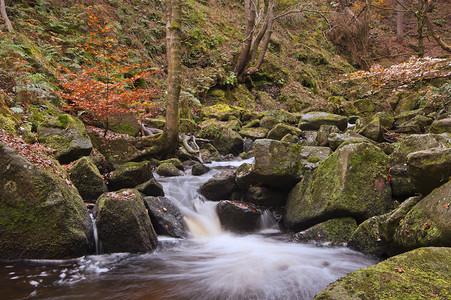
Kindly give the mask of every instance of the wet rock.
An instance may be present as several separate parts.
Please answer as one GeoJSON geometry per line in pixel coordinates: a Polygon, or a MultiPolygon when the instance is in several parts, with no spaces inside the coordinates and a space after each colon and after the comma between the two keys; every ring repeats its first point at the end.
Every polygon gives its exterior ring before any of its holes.
{"type": "Polygon", "coordinates": [[[281,140],[285,135],[290,134],[294,135],[295,136],[300,136],[302,130],[301,130],[297,128],[286,124],[281,123],[276,125],[268,132],[268,136],[267,137],[268,139],[281,140]]]}
{"type": "Polygon", "coordinates": [[[245,202],[252,203],[258,206],[268,207],[272,208],[282,206],[286,201],[286,193],[281,191],[262,186],[251,186],[245,193],[243,198],[245,202]]]}
{"type": "Polygon", "coordinates": [[[218,203],[217,208],[217,212],[221,223],[224,228],[228,230],[239,232],[248,232],[258,229],[260,217],[262,213],[261,210],[257,209],[253,204],[241,202],[236,202],[227,200],[223,200],[218,203]]]}
{"type": "Polygon", "coordinates": [[[443,185],[433,191],[414,206],[407,214],[400,223],[394,235],[394,240],[397,245],[406,249],[411,249],[428,246],[451,246],[451,209],[450,205],[451,195],[451,181],[443,185]]]}
{"type": "Polygon", "coordinates": [[[37,129],[40,143],[45,144],[56,150],[55,158],[62,163],[69,163],[83,156],[89,155],[92,149],[92,144],[85,127],[82,121],[67,114],[63,114],[54,119],[50,119],[43,122],[40,125],[37,129]]]}
{"type": "Polygon", "coordinates": [[[391,189],[388,180],[388,165],[387,156],[377,147],[368,143],[359,143],[342,146],[322,162],[317,169],[307,176],[291,190],[288,196],[284,223],[287,228],[294,230],[304,229],[331,218],[338,217],[354,217],[359,223],[367,218],[387,212],[392,208],[391,189]]]}
{"type": "Polygon", "coordinates": [[[322,243],[342,244],[347,243],[352,234],[357,227],[356,221],[352,218],[341,218],[333,219],[323,222],[312,227],[304,231],[295,234],[293,237],[294,240],[300,242],[310,242],[312,241],[322,243]]]}
{"type": "Polygon", "coordinates": [[[192,171],[192,175],[195,176],[199,176],[204,174],[210,171],[210,168],[204,164],[198,163],[194,165],[193,164],[192,171]]]}
{"type": "Polygon", "coordinates": [[[106,184],[98,169],[90,157],[83,157],[76,161],[72,168],[70,170],[70,176],[71,180],[84,200],[94,202],[102,194],[108,191],[106,184]]]}
{"type": "Polygon", "coordinates": [[[449,266],[451,263],[451,248],[435,248],[434,247],[417,249],[388,259],[376,265],[356,271],[345,276],[331,284],[314,298],[315,300],[330,299],[420,299],[428,297],[440,299],[447,299],[451,297],[449,285],[449,278],[451,278],[451,270],[449,266]]]}
{"type": "Polygon", "coordinates": [[[396,209],[386,214],[373,217],[364,221],[354,232],[350,238],[348,246],[352,249],[368,254],[381,257],[393,256],[402,252],[402,249],[394,243],[393,236],[400,222],[414,205],[415,205],[422,199],[419,197],[411,197],[405,201],[396,209]]]}
{"type": "Polygon", "coordinates": [[[413,183],[417,191],[423,195],[427,195],[434,189],[450,180],[451,176],[451,148],[434,148],[411,153],[407,156],[407,172],[413,183]]]}
{"type": "Polygon", "coordinates": [[[142,162],[131,162],[119,165],[116,168],[111,175],[109,181],[109,190],[117,190],[125,188],[133,188],[140,184],[145,182],[153,178],[152,169],[152,164],[147,161],[142,162]]]}
{"type": "Polygon", "coordinates": [[[205,143],[200,146],[201,149],[200,152],[203,160],[206,161],[220,160],[221,159],[221,155],[218,151],[213,145],[209,143],[205,143]]]}
{"type": "Polygon", "coordinates": [[[347,128],[347,117],[342,116],[324,112],[311,112],[302,115],[298,127],[302,130],[317,130],[323,125],[334,125],[338,127],[341,131],[347,128]]]}
{"type": "Polygon", "coordinates": [[[164,196],[164,192],[163,187],[155,178],[153,178],[148,181],[136,186],[136,189],[146,196],[152,196],[156,197],[160,196],[164,196]]]}
{"type": "Polygon", "coordinates": [[[199,193],[209,200],[220,200],[229,199],[232,193],[237,190],[237,185],[235,181],[235,172],[231,171],[224,171],[218,174],[217,174],[210,179],[202,185],[199,189],[199,193]]]}
{"type": "Polygon", "coordinates": [[[294,144],[283,143],[275,140],[265,139],[254,141],[254,149],[255,165],[248,169],[248,173],[244,169],[237,173],[237,183],[241,189],[246,189],[252,185],[264,185],[274,188],[290,188],[300,181],[304,175],[318,166],[320,161],[324,160],[331,152],[330,148],[322,147],[302,146],[294,144]]]}
{"type": "Polygon", "coordinates": [[[444,118],[446,119],[435,120],[431,125],[429,129],[430,132],[433,133],[439,134],[446,133],[451,133],[451,118],[444,118]]]}
{"type": "Polygon", "coordinates": [[[171,163],[165,162],[166,163],[161,163],[156,169],[155,171],[158,175],[166,177],[182,176],[182,172],[175,166],[171,163]]]}
{"type": "MultiPolygon", "coordinates": [[[[69,184],[63,173],[62,168],[45,170],[29,162],[14,150],[0,143],[0,259],[23,259],[27,258],[42,259],[62,259],[78,257],[89,254],[93,246],[92,222],[82,199],[75,188],[69,184]]],[[[50,160],[47,156],[43,160],[50,160]]]]}
{"type": "Polygon", "coordinates": [[[172,158],[170,159],[164,160],[159,163],[160,164],[167,163],[171,164],[181,171],[184,171],[184,167],[182,162],[177,158],[172,158]]]}
{"type": "Polygon", "coordinates": [[[157,234],[162,235],[166,235],[179,238],[182,238],[186,236],[186,230],[185,232],[186,225],[184,220],[183,215],[178,207],[170,200],[164,197],[144,197],[145,204],[148,210],[149,215],[154,228],[157,234]]]}
{"type": "Polygon", "coordinates": [[[156,248],[158,241],[153,227],[142,198],[137,190],[133,189],[125,189],[115,192],[106,193],[99,197],[96,203],[95,212],[96,221],[99,239],[102,243],[105,253],[129,252],[133,253],[148,252],[156,248]]]}
{"type": "Polygon", "coordinates": [[[407,173],[407,165],[401,166],[395,166],[390,169],[390,173],[391,179],[390,184],[392,188],[392,196],[403,199],[414,195],[418,192],[417,191],[411,179],[407,173]]]}

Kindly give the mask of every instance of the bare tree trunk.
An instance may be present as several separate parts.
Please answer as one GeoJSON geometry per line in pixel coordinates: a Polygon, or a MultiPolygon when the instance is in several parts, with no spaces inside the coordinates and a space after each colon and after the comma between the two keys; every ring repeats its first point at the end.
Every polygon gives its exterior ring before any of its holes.
{"type": "Polygon", "coordinates": [[[249,61],[249,57],[252,44],[254,27],[255,23],[256,15],[256,7],[253,5],[252,0],[245,0],[245,12],[246,20],[245,35],[245,39],[235,69],[235,73],[239,81],[242,81],[244,76],[244,71],[249,61]]]}
{"type": "Polygon", "coordinates": [[[418,47],[419,57],[423,57],[425,49],[424,46],[424,29],[426,16],[428,9],[428,0],[418,0],[417,15],[418,24],[417,33],[418,43],[418,47]]]}
{"type": "MultiPolygon", "coordinates": [[[[402,43],[404,34],[404,29],[405,27],[403,18],[404,16],[403,8],[401,4],[399,2],[397,5],[396,21],[396,38],[399,43],[402,43]]],[[[401,1],[403,0],[398,0],[401,1]]]]}
{"type": "Polygon", "coordinates": [[[166,115],[166,126],[163,135],[164,142],[166,142],[166,147],[169,155],[175,153],[178,144],[179,124],[179,98],[181,86],[180,72],[181,70],[181,9],[181,0],[166,0],[167,6],[167,22],[166,26],[167,48],[168,69],[167,92],[166,115]]]}
{"type": "Polygon", "coordinates": [[[12,32],[13,30],[12,24],[11,23],[8,17],[6,10],[5,4],[5,0],[0,0],[0,8],[2,17],[4,21],[9,32],[12,32]]]}

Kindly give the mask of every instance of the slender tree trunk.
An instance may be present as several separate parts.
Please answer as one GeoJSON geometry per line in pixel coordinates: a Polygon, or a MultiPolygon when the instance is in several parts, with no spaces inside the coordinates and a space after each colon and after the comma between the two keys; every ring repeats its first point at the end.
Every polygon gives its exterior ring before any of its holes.
{"type": "MultiPolygon", "coordinates": [[[[402,43],[404,34],[404,19],[403,21],[404,14],[402,5],[399,2],[397,5],[396,21],[396,38],[399,43],[402,43]]],[[[401,1],[403,0],[398,0],[401,1]]]]}
{"type": "Polygon", "coordinates": [[[428,11],[428,0],[418,0],[418,7],[417,14],[418,26],[417,30],[418,40],[418,47],[419,57],[423,57],[425,49],[424,48],[424,29],[427,11],[428,11]]]}
{"type": "Polygon", "coordinates": [[[181,68],[181,0],[166,0],[167,6],[167,22],[166,26],[167,48],[168,69],[167,92],[166,115],[166,125],[163,136],[167,148],[168,154],[172,154],[176,151],[178,143],[179,125],[179,98],[181,86],[180,72],[181,68]]]}
{"type": "Polygon", "coordinates": [[[0,8],[2,17],[4,21],[9,32],[12,32],[13,30],[12,24],[11,23],[8,17],[6,10],[5,4],[5,0],[0,0],[0,8]]]}
{"type": "Polygon", "coordinates": [[[425,16],[425,22],[428,30],[428,34],[433,37],[436,41],[441,47],[444,50],[451,53],[451,46],[445,43],[438,34],[434,31],[433,26],[433,24],[427,16],[425,16]]]}
{"type": "Polygon", "coordinates": [[[245,39],[241,51],[239,58],[235,67],[235,73],[239,81],[242,81],[244,76],[244,71],[249,61],[249,57],[252,44],[254,27],[255,23],[256,15],[256,9],[251,0],[245,0],[245,12],[246,20],[245,35],[245,39]]]}

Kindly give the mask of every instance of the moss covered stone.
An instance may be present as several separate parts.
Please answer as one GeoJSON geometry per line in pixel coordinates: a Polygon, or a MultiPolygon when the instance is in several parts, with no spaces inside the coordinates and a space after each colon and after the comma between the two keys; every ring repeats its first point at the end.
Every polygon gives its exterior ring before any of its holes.
{"type": "Polygon", "coordinates": [[[304,231],[298,233],[294,235],[294,240],[302,242],[308,242],[313,241],[322,243],[343,244],[347,243],[352,234],[357,227],[356,221],[352,218],[346,217],[348,218],[338,218],[329,220],[316,225],[304,231]]]}
{"type": "Polygon", "coordinates": [[[449,182],[436,189],[414,206],[400,223],[394,235],[394,240],[397,245],[406,249],[412,249],[427,246],[451,246],[451,209],[450,205],[451,199],[451,180],[449,182]]]}
{"type": "Polygon", "coordinates": [[[299,124],[299,128],[303,130],[318,130],[321,125],[333,125],[337,126],[341,130],[346,129],[347,125],[347,117],[342,116],[334,114],[323,112],[310,112],[302,115],[299,124]]]}
{"type": "Polygon", "coordinates": [[[330,299],[405,299],[451,299],[451,290],[449,284],[451,276],[451,248],[434,248],[430,247],[417,249],[388,259],[376,265],[356,271],[347,275],[331,284],[314,298],[315,300],[330,299]]]}
{"type": "Polygon", "coordinates": [[[147,213],[143,198],[137,190],[131,189],[126,189],[116,192],[112,192],[101,195],[96,203],[95,211],[98,234],[100,240],[106,253],[127,252],[137,253],[138,252],[148,252],[156,248],[158,241],[150,219],[147,213]]]}
{"type": "Polygon", "coordinates": [[[268,129],[267,129],[263,127],[251,127],[247,128],[244,128],[239,131],[239,134],[244,137],[246,138],[250,138],[252,140],[261,139],[266,137],[268,133],[268,129]]]}
{"type": "Polygon", "coordinates": [[[0,258],[5,259],[32,258],[52,258],[57,259],[79,257],[90,253],[93,246],[92,226],[90,217],[81,197],[73,186],[68,185],[64,179],[51,172],[40,168],[30,163],[16,152],[0,143],[0,258]]]}
{"type": "Polygon", "coordinates": [[[391,191],[388,181],[388,167],[387,156],[376,146],[366,143],[346,145],[340,148],[330,156],[320,163],[319,167],[294,187],[289,194],[286,209],[285,223],[286,227],[295,230],[304,229],[328,219],[339,217],[353,217],[360,222],[370,217],[387,212],[392,208],[391,191]]]}
{"type": "Polygon", "coordinates": [[[206,138],[212,140],[214,147],[223,155],[231,153],[236,155],[243,151],[243,139],[239,133],[234,130],[235,129],[240,130],[236,127],[237,123],[236,121],[224,122],[218,121],[214,119],[208,119],[200,124],[201,129],[200,134],[201,137],[206,138]]]}
{"type": "Polygon", "coordinates": [[[57,118],[52,118],[41,123],[37,130],[39,138],[39,142],[49,145],[49,146],[57,151],[55,157],[62,163],[69,163],[83,156],[89,155],[92,149],[92,144],[84,125],[80,120],[67,114],[57,116],[57,118]]]}
{"type": "Polygon", "coordinates": [[[79,192],[82,197],[85,201],[95,201],[99,196],[107,191],[107,187],[98,169],[90,157],[83,157],[76,161],[70,170],[71,180],[79,192]]]}
{"type": "Polygon", "coordinates": [[[165,162],[163,163],[162,163],[157,167],[155,171],[158,175],[168,177],[179,176],[181,175],[181,171],[173,164],[169,162],[165,162]]]}
{"type": "Polygon", "coordinates": [[[267,137],[268,139],[281,140],[285,135],[290,134],[294,135],[295,136],[300,136],[302,132],[300,129],[286,124],[281,123],[276,125],[268,132],[268,136],[267,137]]]}
{"type": "Polygon", "coordinates": [[[131,162],[123,164],[116,166],[116,169],[112,173],[109,180],[109,188],[112,190],[117,190],[125,188],[132,188],[153,178],[152,169],[152,164],[147,161],[142,162],[131,162]]]}
{"type": "Polygon", "coordinates": [[[446,119],[442,119],[434,121],[431,125],[429,129],[430,132],[433,133],[439,134],[446,133],[451,133],[451,118],[444,118],[446,119]]]}

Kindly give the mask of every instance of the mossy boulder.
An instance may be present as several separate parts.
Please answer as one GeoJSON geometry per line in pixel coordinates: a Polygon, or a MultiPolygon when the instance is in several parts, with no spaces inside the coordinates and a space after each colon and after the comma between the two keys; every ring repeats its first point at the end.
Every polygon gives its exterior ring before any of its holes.
{"type": "Polygon", "coordinates": [[[339,300],[344,299],[426,299],[430,298],[443,299],[447,299],[451,298],[451,290],[449,286],[449,280],[451,277],[451,270],[449,266],[451,263],[451,248],[438,248],[431,247],[417,249],[385,260],[376,265],[353,272],[343,277],[331,284],[314,298],[315,300],[330,299],[335,299],[339,300]]]}
{"type": "Polygon", "coordinates": [[[194,164],[191,170],[191,174],[194,176],[199,176],[204,174],[210,171],[211,170],[210,167],[209,167],[204,164],[200,163],[195,163],[197,164],[194,164]]]}
{"type": "Polygon", "coordinates": [[[139,122],[135,116],[128,114],[122,114],[124,115],[116,116],[110,120],[109,125],[109,130],[115,132],[132,136],[136,136],[140,133],[141,127],[140,123],[139,122]]]}
{"type": "Polygon", "coordinates": [[[333,132],[329,134],[328,139],[328,143],[329,147],[333,150],[337,149],[340,145],[346,144],[359,143],[363,142],[366,143],[373,143],[374,141],[352,131],[347,131],[349,132],[341,133],[335,133],[333,132]]]}
{"type": "Polygon", "coordinates": [[[260,126],[265,128],[269,130],[270,130],[275,126],[280,123],[282,122],[277,118],[273,116],[267,115],[269,116],[264,116],[260,121],[260,126]]]}
{"type": "Polygon", "coordinates": [[[230,153],[235,155],[241,153],[243,150],[243,139],[239,133],[235,131],[236,127],[236,121],[223,122],[210,119],[205,121],[200,124],[201,129],[200,134],[201,137],[211,140],[214,146],[219,152],[220,154],[225,155],[230,153]]]}
{"type": "Polygon", "coordinates": [[[400,222],[412,207],[418,203],[421,199],[420,197],[411,197],[403,202],[398,208],[386,214],[375,216],[364,221],[352,234],[347,245],[352,249],[368,254],[381,257],[386,257],[395,255],[401,253],[403,250],[394,243],[393,236],[400,222]]]}
{"type": "Polygon", "coordinates": [[[249,172],[240,171],[237,176],[237,182],[241,189],[246,189],[252,185],[264,185],[269,187],[287,189],[292,188],[295,184],[301,180],[304,175],[317,167],[320,161],[324,160],[331,152],[330,148],[307,146],[303,147],[299,145],[279,142],[279,141],[267,139],[262,139],[254,142],[254,149],[255,165],[251,167],[249,172]],[[316,156],[319,160],[312,162],[308,160],[316,156]]]}
{"type": "Polygon", "coordinates": [[[155,171],[158,175],[166,177],[182,176],[182,172],[173,164],[169,162],[166,162],[162,163],[157,167],[155,171]]]}
{"type": "Polygon", "coordinates": [[[338,133],[340,132],[337,126],[333,125],[321,125],[318,131],[317,135],[315,139],[315,144],[319,146],[328,146],[329,144],[329,135],[332,133],[338,133]]]}
{"type": "Polygon", "coordinates": [[[146,210],[143,199],[138,191],[134,189],[125,189],[115,192],[106,193],[99,197],[94,210],[99,238],[102,244],[105,253],[129,252],[133,253],[148,252],[156,248],[158,241],[149,216],[146,210]]]}
{"type": "Polygon", "coordinates": [[[282,123],[279,124],[275,125],[268,133],[267,137],[268,139],[281,140],[285,135],[290,134],[296,136],[300,136],[302,132],[303,131],[295,127],[282,123]]]}
{"type": "Polygon", "coordinates": [[[12,149],[0,143],[0,259],[23,259],[27,258],[44,259],[62,259],[78,257],[90,254],[94,246],[93,242],[92,223],[82,199],[75,188],[65,179],[52,170],[44,170],[28,161],[12,149]]]}
{"type": "Polygon", "coordinates": [[[384,129],[379,118],[375,117],[373,120],[360,130],[359,129],[358,133],[372,140],[377,142],[381,142],[383,139],[384,129]]]}
{"type": "Polygon", "coordinates": [[[100,195],[108,191],[107,186],[102,176],[93,161],[90,157],[83,157],[77,160],[70,170],[70,177],[73,184],[74,184],[81,196],[85,201],[95,201],[100,195]]]}
{"type": "Polygon", "coordinates": [[[259,91],[258,94],[258,101],[263,109],[266,110],[272,110],[276,108],[276,104],[275,100],[271,97],[271,95],[265,92],[261,91],[259,91]]]}
{"type": "Polygon", "coordinates": [[[352,217],[361,222],[373,216],[382,214],[389,211],[392,207],[391,190],[388,180],[388,165],[387,156],[377,147],[368,143],[346,145],[338,149],[331,155],[320,163],[319,167],[294,187],[290,192],[288,197],[284,222],[286,227],[293,230],[301,230],[332,218],[343,217],[352,217]]]}
{"type": "Polygon", "coordinates": [[[186,225],[184,220],[183,215],[178,207],[170,200],[164,197],[144,197],[145,204],[150,218],[154,228],[157,234],[162,235],[167,235],[172,237],[181,238],[186,237],[186,225]]]}
{"type": "Polygon", "coordinates": [[[85,127],[82,121],[67,114],[64,114],[57,117],[47,120],[41,123],[37,129],[37,131],[39,138],[39,142],[48,145],[57,151],[55,157],[62,163],[69,163],[83,156],[89,155],[92,149],[92,144],[85,127]]]}
{"type": "Polygon", "coordinates": [[[348,217],[346,218],[338,218],[329,220],[318,224],[313,226],[306,230],[295,234],[293,237],[294,240],[300,242],[315,242],[324,243],[339,244],[343,244],[347,243],[355,229],[357,228],[357,222],[352,218],[348,217]]]}
{"type": "Polygon", "coordinates": [[[141,155],[140,151],[137,148],[135,143],[133,139],[120,138],[108,139],[104,138],[103,135],[100,135],[94,132],[89,132],[90,137],[94,148],[98,150],[103,156],[108,164],[120,164],[128,162],[141,155]]]}
{"type": "Polygon", "coordinates": [[[445,133],[451,133],[451,118],[444,118],[446,119],[435,120],[431,125],[428,130],[432,133],[440,134],[445,133]]]}
{"type": "Polygon", "coordinates": [[[417,191],[423,195],[427,195],[434,189],[451,179],[451,148],[434,148],[425,150],[411,153],[407,157],[407,172],[413,183],[417,191]]]}
{"type": "Polygon", "coordinates": [[[451,246],[451,210],[450,206],[451,192],[451,180],[449,182],[436,189],[415,205],[403,219],[397,229],[394,235],[394,240],[397,245],[406,249],[412,249],[427,246],[451,246]]]}
{"type": "Polygon", "coordinates": [[[242,128],[239,132],[239,133],[242,137],[252,139],[250,140],[262,139],[266,137],[269,131],[269,130],[263,127],[250,127],[246,128],[242,128]]]}
{"type": "Polygon", "coordinates": [[[417,115],[408,121],[401,123],[398,125],[398,129],[401,128],[407,128],[411,127],[413,128],[417,127],[419,132],[425,132],[425,128],[429,126],[433,121],[433,119],[429,117],[421,115],[417,115]]]}
{"type": "Polygon", "coordinates": [[[204,116],[208,118],[212,118],[216,119],[220,121],[225,121],[229,120],[230,116],[235,116],[236,118],[240,118],[241,110],[237,108],[233,107],[228,106],[230,105],[224,104],[216,104],[216,105],[204,107],[202,108],[202,112],[204,116]]]}
{"type": "Polygon", "coordinates": [[[374,112],[375,109],[373,104],[373,100],[368,98],[364,99],[360,99],[353,102],[353,106],[361,113],[367,113],[374,112]]]}
{"type": "Polygon", "coordinates": [[[303,114],[300,119],[299,125],[298,127],[303,130],[318,130],[321,125],[333,125],[337,126],[341,130],[346,129],[347,125],[347,117],[329,113],[323,112],[308,112],[310,113],[303,114]]]}
{"type": "Polygon", "coordinates": [[[222,226],[227,230],[238,232],[250,232],[258,229],[259,225],[259,221],[263,211],[260,210],[254,205],[250,203],[239,202],[226,200],[223,200],[218,203],[217,208],[218,216],[222,226]]]}
{"type": "Polygon", "coordinates": [[[131,162],[123,164],[116,166],[116,169],[112,173],[110,177],[108,182],[108,186],[110,190],[117,190],[125,188],[133,188],[140,184],[145,182],[153,178],[152,169],[152,165],[148,160],[143,162],[131,162]]]}

